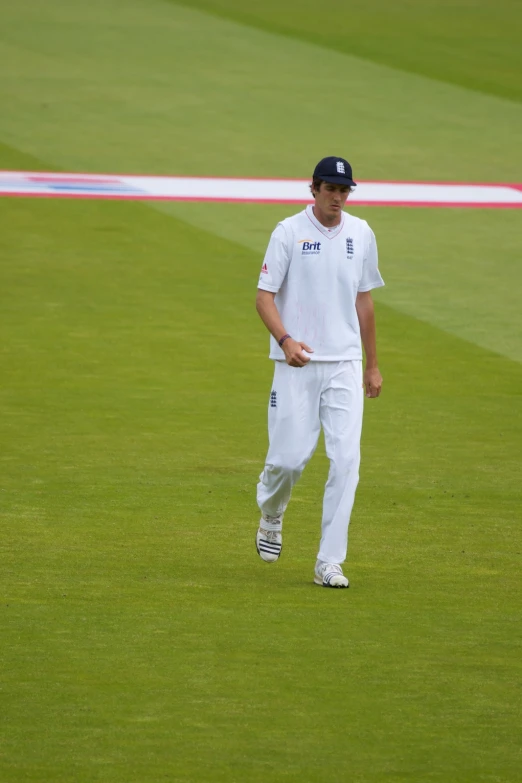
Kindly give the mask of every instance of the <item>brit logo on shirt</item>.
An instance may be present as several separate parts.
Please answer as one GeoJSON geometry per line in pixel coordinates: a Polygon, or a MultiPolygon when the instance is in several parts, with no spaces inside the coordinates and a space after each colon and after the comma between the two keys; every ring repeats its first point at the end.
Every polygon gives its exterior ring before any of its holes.
{"type": "Polygon", "coordinates": [[[346,239],[346,249],[347,257],[348,259],[352,259],[354,255],[354,244],[353,239],[350,237],[346,239]]]}
{"type": "Polygon", "coordinates": [[[305,239],[303,240],[299,240],[298,244],[302,245],[301,255],[304,256],[315,255],[319,255],[321,251],[321,241],[315,241],[312,239],[305,239]]]}
{"type": "Polygon", "coordinates": [[[275,408],[277,407],[277,392],[273,389],[270,394],[270,407],[275,408]]]}

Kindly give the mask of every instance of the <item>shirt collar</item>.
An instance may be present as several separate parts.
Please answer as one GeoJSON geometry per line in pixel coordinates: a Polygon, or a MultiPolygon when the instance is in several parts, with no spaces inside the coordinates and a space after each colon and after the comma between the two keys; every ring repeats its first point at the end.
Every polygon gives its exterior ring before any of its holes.
{"type": "Polygon", "coordinates": [[[341,221],[338,225],[333,227],[330,229],[319,222],[315,216],[313,212],[313,205],[307,205],[305,212],[307,216],[315,227],[325,236],[331,239],[337,236],[342,230],[344,226],[344,219],[345,221],[344,213],[342,214],[341,221]]]}

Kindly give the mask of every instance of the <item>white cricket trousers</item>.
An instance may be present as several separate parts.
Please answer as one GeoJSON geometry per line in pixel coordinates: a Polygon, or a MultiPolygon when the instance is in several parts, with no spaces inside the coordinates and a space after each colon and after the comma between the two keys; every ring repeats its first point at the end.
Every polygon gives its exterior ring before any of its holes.
{"type": "Polygon", "coordinates": [[[349,522],[359,477],[360,449],[364,396],[362,382],[362,361],[310,362],[302,368],[291,367],[284,362],[276,361],[274,377],[268,411],[269,447],[265,466],[257,486],[257,502],[263,515],[278,516],[284,512],[290,499],[292,489],[316,449],[322,425],[325,436],[326,453],[330,461],[330,468],[323,501],[322,530],[318,559],[327,563],[341,564],[346,558],[349,522]]]}

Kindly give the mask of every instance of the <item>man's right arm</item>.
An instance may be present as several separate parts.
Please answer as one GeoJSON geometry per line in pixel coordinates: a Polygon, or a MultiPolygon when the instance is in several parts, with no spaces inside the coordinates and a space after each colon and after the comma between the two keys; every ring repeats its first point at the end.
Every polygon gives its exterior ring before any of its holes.
{"type": "MultiPolygon", "coordinates": [[[[286,331],[282,323],[279,313],[275,304],[275,293],[258,288],[256,300],[256,308],[258,313],[269,332],[272,334],[278,343],[286,335],[286,331]]],[[[306,356],[303,352],[304,350],[311,354],[314,350],[304,343],[296,341],[292,337],[288,337],[283,343],[281,347],[284,353],[287,364],[294,367],[302,367],[310,361],[310,357],[306,356]]]]}

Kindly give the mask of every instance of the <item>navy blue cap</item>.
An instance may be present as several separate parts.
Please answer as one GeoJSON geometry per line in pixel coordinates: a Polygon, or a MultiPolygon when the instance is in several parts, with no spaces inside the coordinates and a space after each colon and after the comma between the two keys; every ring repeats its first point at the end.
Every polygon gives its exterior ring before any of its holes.
{"type": "Polygon", "coordinates": [[[335,184],[339,184],[353,187],[357,185],[352,178],[352,167],[345,159],[334,156],[330,156],[322,159],[317,165],[314,171],[313,177],[335,184]]]}

